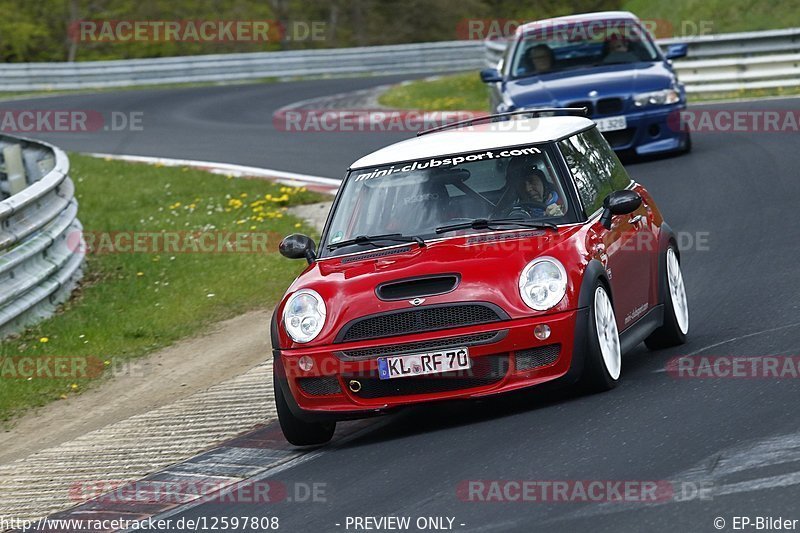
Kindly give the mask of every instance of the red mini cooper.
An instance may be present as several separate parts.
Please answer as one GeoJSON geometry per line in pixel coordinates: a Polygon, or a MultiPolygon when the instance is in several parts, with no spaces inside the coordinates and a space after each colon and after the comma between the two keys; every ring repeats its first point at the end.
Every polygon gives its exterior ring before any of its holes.
{"type": "Polygon", "coordinates": [[[688,308],[675,237],[646,189],[632,180],[592,120],[574,114],[576,110],[549,110],[562,115],[520,119],[513,117],[426,133],[369,154],[353,163],[337,194],[318,248],[309,237],[297,234],[284,238],[279,249],[288,258],[305,258],[309,265],[290,287],[277,308],[271,326],[274,361],[274,392],[280,424],[288,441],[297,445],[321,444],[331,440],[337,420],[363,417],[422,402],[483,397],[520,389],[560,378],[592,391],[611,390],[620,379],[621,355],[643,341],[651,350],[685,342],[688,329],[688,308]]]}

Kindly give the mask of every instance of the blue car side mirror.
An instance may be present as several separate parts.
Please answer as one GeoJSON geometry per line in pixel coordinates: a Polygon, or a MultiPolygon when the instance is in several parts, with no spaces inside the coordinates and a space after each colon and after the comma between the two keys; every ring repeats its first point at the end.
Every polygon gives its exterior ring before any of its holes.
{"type": "Polygon", "coordinates": [[[668,47],[665,55],[666,59],[670,60],[682,58],[687,56],[688,52],[688,44],[673,44],[668,47]]]}
{"type": "Polygon", "coordinates": [[[480,75],[481,79],[484,83],[493,83],[502,81],[502,78],[500,74],[497,69],[492,68],[488,68],[480,71],[480,75]]]}

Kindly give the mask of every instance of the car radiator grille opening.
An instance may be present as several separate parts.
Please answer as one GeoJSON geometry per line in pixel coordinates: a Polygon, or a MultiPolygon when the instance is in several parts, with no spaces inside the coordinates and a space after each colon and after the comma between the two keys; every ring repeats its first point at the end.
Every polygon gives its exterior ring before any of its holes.
{"type": "Polygon", "coordinates": [[[515,367],[517,371],[525,371],[541,367],[547,366],[555,362],[558,358],[561,348],[561,344],[552,344],[550,345],[515,352],[515,367]]]}
{"type": "Polygon", "coordinates": [[[497,322],[509,318],[498,307],[482,303],[460,304],[422,307],[417,309],[396,311],[359,318],[345,325],[339,334],[335,342],[344,342],[402,335],[475,325],[497,322]]]}
{"type": "Polygon", "coordinates": [[[636,128],[631,127],[629,128],[615,131],[601,132],[611,147],[615,148],[627,145],[631,143],[636,132],[636,128]]]}
{"type": "Polygon", "coordinates": [[[299,378],[297,382],[301,390],[305,393],[312,396],[321,396],[332,395],[341,393],[341,388],[338,379],[335,377],[309,377],[305,378],[299,378]]]}
{"type": "Polygon", "coordinates": [[[352,393],[357,397],[367,399],[453,391],[475,388],[495,384],[502,380],[508,372],[509,362],[508,354],[485,356],[473,359],[472,369],[422,376],[383,380],[379,379],[376,372],[365,374],[355,374],[343,377],[346,381],[357,380],[360,385],[360,390],[352,393]]]}
{"type": "Polygon", "coordinates": [[[609,115],[621,113],[623,111],[624,105],[622,98],[606,98],[598,101],[595,108],[596,115],[609,115]]]}
{"type": "Polygon", "coordinates": [[[482,333],[424,341],[394,345],[387,345],[375,347],[337,352],[337,356],[343,359],[369,359],[381,356],[391,356],[409,353],[427,352],[449,348],[487,344],[499,341],[507,334],[507,330],[482,333]]]}

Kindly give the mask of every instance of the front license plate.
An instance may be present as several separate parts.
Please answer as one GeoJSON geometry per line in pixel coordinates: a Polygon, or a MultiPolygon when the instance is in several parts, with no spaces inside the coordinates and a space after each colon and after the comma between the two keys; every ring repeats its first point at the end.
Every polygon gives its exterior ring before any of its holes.
{"type": "Polygon", "coordinates": [[[599,118],[594,120],[597,124],[598,128],[601,132],[613,131],[625,129],[627,127],[626,116],[614,116],[616,117],[599,118]]]}
{"type": "Polygon", "coordinates": [[[378,358],[379,376],[382,380],[431,374],[460,370],[471,369],[471,361],[466,347],[448,349],[443,351],[378,358]]]}

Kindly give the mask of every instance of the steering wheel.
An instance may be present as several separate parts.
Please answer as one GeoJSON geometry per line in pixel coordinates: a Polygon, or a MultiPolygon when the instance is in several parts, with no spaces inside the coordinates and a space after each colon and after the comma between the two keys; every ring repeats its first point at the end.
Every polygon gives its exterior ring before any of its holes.
{"type": "Polygon", "coordinates": [[[509,218],[521,217],[528,218],[535,218],[544,214],[546,208],[544,203],[536,202],[526,202],[517,204],[511,207],[506,216],[509,218]]]}

